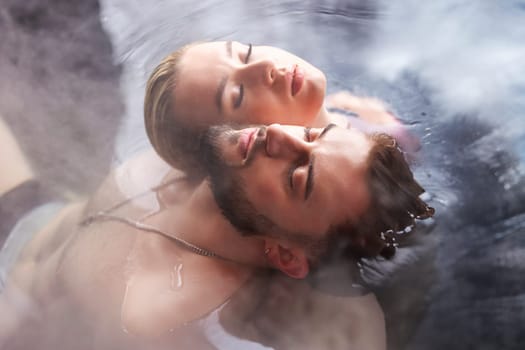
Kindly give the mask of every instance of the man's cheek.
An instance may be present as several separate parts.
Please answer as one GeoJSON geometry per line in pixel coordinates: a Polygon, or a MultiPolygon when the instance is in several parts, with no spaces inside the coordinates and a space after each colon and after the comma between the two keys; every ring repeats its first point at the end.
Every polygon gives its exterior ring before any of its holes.
{"type": "Polygon", "coordinates": [[[282,207],[283,202],[280,196],[279,191],[276,185],[268,181],[262,181],[257,187],[254,192],[254,203],[259,203],[259,209],[263,210],[269,208],[282,207]]]}

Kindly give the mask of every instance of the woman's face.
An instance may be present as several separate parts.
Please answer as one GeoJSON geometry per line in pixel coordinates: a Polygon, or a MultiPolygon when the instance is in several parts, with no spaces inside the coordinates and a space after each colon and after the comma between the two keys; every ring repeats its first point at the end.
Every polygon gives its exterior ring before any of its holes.
{"type": "Polygon", "coordinates": [[[270,124],[275,122],[304,125],[311,124],[322,108],[326,85],[326,77],[320,70],[298,57],[278,48],[267,46],[252,46],[230,41],[228,42],[214,42],[199,44],[189,47],[179,62],[176,86],[174,92],[176,116],[190,125],[210,125],[228,123],[251,124],[270,124]]]}

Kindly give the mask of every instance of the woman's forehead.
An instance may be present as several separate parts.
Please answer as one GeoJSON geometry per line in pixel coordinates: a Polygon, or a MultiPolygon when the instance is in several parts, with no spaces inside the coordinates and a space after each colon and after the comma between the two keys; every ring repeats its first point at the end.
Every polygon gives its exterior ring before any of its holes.
{"type": "Polygon", "coordinates": [[[206,125],[221,123],[223,120],[216,102],[216,95],[224,75],[224,71],[220,55],[209,55],[210,51],[220,50],[217,42],[199,44],[189,48],[181,60],[177,74],[177,81],[173,93],[175,114],[187,120],[188,122],[206,125]]]}

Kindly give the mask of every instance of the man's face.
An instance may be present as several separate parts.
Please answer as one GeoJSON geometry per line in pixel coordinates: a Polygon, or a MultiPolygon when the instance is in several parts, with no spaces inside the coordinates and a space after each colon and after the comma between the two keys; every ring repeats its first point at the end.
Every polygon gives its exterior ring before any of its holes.
{"type": "Polygon", "coordinates": [[[331,226],[350,220],[356,221],[368,207],[369,193],[366,178],[368,156],[373,142],[363,133],[354,129],[345,129],[330,125],[326,128],[312,129],[296,126],[284,126],[275,124],[268,127],[255,127],[236,130],[223,127],[211,128],[207,138],[215,153],[211,156],[213,167],[210,171],[212,184],[226,183],[233,179],[220,196],[226,195],[241,189],[257,215],[269,219],[276,227],[278,232],[255,232],[272,235],[282,233],[307,235],[314,240],[321,239],[331,226]]]}
{"type": "Polygon", "coordinates": [[[209,42],[189,47],[182,57],[178,67],[177,82],[174,92],[174,106],[176,115],[185,118],[190,123],[205,125],[215,125],[235,122],[239,124],[270,124],[277,121],[293,124],[308,125],[313,121],[321,109],[325,94],[326,78],[320,70],[298,57],[286,51],[271,46],[251,46],[235,42],[209,42]]]}

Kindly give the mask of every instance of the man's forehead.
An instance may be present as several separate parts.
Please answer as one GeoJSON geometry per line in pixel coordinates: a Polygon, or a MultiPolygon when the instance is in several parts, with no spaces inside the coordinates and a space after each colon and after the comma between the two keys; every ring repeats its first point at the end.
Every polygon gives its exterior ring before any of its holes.
{"type": "Polygon", "coordinates": [[[315,206],[319,215],[332,218],[332,224],[337,224],[348,219],[355,219],[360,216],[368,205],[369,199],[367,176],[369,165],[368,159],[372,145],[370,138],[361,132],[335,127],[327,134],[327,138],[336,142],[332,144],[330,152],[320,154],[316,157],[315,176],[316,185],[312,192],[311,199],[315,206]]]}
{"type": "Polygon", "coordinates": [[[329,138],[334,141],[337,147],[335,153],[333,153],[334,158],[342,157],[349,160],[356,166],[362,166],[367,160],[374,143],[370,136],[360,130],[354,128],[348,129],[339,127],[335,127],[329,138]]]}

